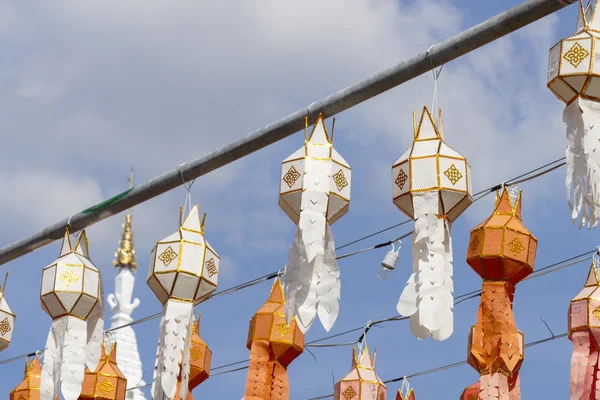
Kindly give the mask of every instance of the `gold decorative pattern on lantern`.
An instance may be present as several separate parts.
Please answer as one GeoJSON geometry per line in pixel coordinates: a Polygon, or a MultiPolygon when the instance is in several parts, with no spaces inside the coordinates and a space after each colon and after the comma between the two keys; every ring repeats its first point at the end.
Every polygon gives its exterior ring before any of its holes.
{"type": "Polygon", "coordinates": [[[398,185],[401,190],[402,190],[405,184],[408,179],[408,177],[405,173],[404,170],[400,169],[400,171],[395,181],[395,184],[398,185]]]}
{"type": "Polygon", "coordinates": [[[177,254],[169,245],[166,250],[161,253],[158,257],[165,265],[166,266],[168,266],[171,262],[177,258],[177,254]]]}
{"type": "Polygon", "coordinates": [[[333,178],[337,188],[339,192],[340,191],[345,187],[349,185],[344,175],[342,170],[340,169],[338,172],[333,175],[333,178]]]}
{"type": "Polygon", "coordinates": [[[108,379],[105,379],[103,383],[100,386],[100,388],[105,395],[106,395],[114,389],[114,387],[108,379]]]}
{"type": "Polygon", "coordinates": [[[301,175],[300,174],[295,168],[294,166],[291,166],[287,173],[284,175],[283,180],[289,187],[290,188],[292,188],[301,175]]]}
{"type": "Polygon", "coordinates": [[[20,395],[18,398],[18,400],[24,400],[26,399],[22,396],[24,395],[20,395]]]}
{"type": "Polygon", "coordinates": [[[4,318],[0,323],[0,335],[3,336],[7,334],[11,329],[8,319],[9,318],[4,318]]]}
{"type": "Polygon", "coordinates": [[[588,57],[590,53],[577,42],[575,42],[573,46],[564,54],[563,58],[570,63],[573,67],[577,68],[582,61],[588,57]]]}
{"type": "Polygon", "coordinates": [[[79,278],[70,268],[66,268],[66,270],[60,275],[59,279],[64,283],[67,288],[79,280],[79,278]]]}
{"type": "Polygon", "coordinates": [[[592,311],[593,316],[600,320],[600,306],[597,307],[597,308],[592,311]]]}
{"type": "Polygon", "coordinates": [[[457,185],[456,184],[463,176],[460,172],[456,167],[455,164],[451,164],[451,165],[448,169],[444,171],[444,175],[448,178],[453,185],[457,185]]]}
{"type": "Polygon", "coordinates": [[[277,331],[278,331],[281,336],[285,336],[286,335],[292,331],[292,328],[284,321],[285,322],[278,323],[276,326],[277,331]]]}
{"type": "Polygon", "coordinates": [[[353,399],[356,395],[356,393],[352,387],[348,387],[342,394],[348,400],[353,399]]]}
{"type": "Polygon", "coordinates": [[[211,277],[217,273],[217,270],[216,265],[213,258],[212,258],[206,262],[206,266],[209,276],[210,277],[211,277]]]}
{"type": "Polygon", "coordinates": [[[195,361],[199,360],[202,356],[202,352],[199,347],[195,346],[190,350],[190,356],[193,361],[195,361]]]}
{"type": "Polygon", "coordinates": [[[510,249],[514,256],[516,256],[520,253],[525,250],[524,246],[522,244],[518,238],[519,237],[515,237],[508,245],[510,249]]]}

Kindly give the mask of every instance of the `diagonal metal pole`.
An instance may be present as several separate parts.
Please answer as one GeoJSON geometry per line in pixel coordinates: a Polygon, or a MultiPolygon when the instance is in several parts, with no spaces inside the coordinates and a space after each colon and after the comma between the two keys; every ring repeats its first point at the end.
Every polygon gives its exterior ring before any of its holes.
{"type": "Polygon", "coordinates": [[[150,180],[46,228],[40,232],[6,246],[0,249],[0,265],[8,262],[62,238],[66,227],[70,226],[72,231],[78,231],[175,188],[186,182],[206,174],[287,137],[303,129],[305,116],[312,117],[322,112],[326,117],[330,117],[402,84],[423,74],[538,20],[573,3],[578,0],[529,0],[517,6],[429,48],[408,60],[346,88],[287,116],[215,151],[150,180]]]}

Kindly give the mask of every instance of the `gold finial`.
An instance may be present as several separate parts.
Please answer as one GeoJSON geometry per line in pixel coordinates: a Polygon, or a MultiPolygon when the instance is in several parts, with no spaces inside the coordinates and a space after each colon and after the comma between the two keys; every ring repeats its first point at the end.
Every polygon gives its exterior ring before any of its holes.
{"type": "Polygon", "coordinates": [[[135,271],[137,268],[138,264],[135,260],[135,252],[133,242],[133,235],[131,231],[131,223],[132,215],[127,213],[125,224],[122,225],[124,231],[120,242],[120,246],[115,254],[116,259],[113,262],[114,266],[121,268],[129,268],[135,271]]]}

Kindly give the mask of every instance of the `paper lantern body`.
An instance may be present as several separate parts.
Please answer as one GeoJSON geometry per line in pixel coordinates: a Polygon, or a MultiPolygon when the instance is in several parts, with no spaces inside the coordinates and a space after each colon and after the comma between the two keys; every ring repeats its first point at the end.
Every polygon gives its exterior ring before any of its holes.
{"type": "Polygon", "coordinates": [[[185,222],[180,221],[180,227],[178,231],[158,242],[151,252],[151,263],[147,283],[162,304],[171,299],[198,304],[208,298],[217,289],[220,258],[204,237],[204,220],[201,223],[197,204],[191,211],[185,222]]]}
{"type": "Polygon", "coordinates": [[[479,382],[477,382],[464,389],[463,393],[461,395],[460,400],[479,400],[480,386],[479,382]]]}
{"type": "MultiPolygon", "coordinates": [[[[398,390],[395,400],[416,400],[416,399],[413,388],[412,390],[411,388],[410,390],[406,396],[404,396],[401,390],[398,390]]],[[[382,400],[384,399],[382,396],[382,400]]]]}
{"type": "Polygon", "coordinates": [[[443,214],[451,223],[472,204],[471,171],[467,159],[446,144],[428,109],[425,106],[418,126],[414,122],[414,141],[412,147],[405,152],[392,166],[392,176],[393,198],[394,204],[404,213],[411,218],[415,218],[413,199],[413,194],[434,191],[438,192],[443,214]]]}
{"type": "Polygon", "coordinates": [[[578,3],[578,22],[575,35],[562,40],[550,49],[547,81],[547,85],[557,98],[568,104],[579,97],[600,101],[600,55],[598,48],[600,37],[600,18],[589,5],[585,10],[582,1],[578,3]]]}
{"type": "Polygon", "coordinates": [[[491,216],[471,231],[470,239],[467,254],[467,263],[485,280],[500,280],[510,282],[513,286],[533,272],[537,245],[537,240],[523,224],[521,217],[521,193],[513,207],[506,189],[500,197],[497,193],[495,210],[491,216]]]}
{"type": "Polygon", "coordinates": [[[341,380],[334,385],[334,400],[383,400],[387,399],[387,388],[381,379],[379,378],[374,369],[375,353],[372,360],[367,346],[358,358],[353,347],[353,353],[352,370],[341,380]]]}
{"type": "Polygon", "coordinates": [[[279,205],[295,224],[299,223],[300,213],[304,208],[302,204],[302,195],[308,184],[304,181],[307,163],[314,161],[327,164],[330,169],[330,178],[328,196],[328,202],[325,214],[330,225],[347,213],[349,209],[351,186],[351,167],[333,147],[332,138],[327,131],[322,114],[319,115],[311,133],[304,146],[283,161],[281,175],[279,205]]]}
{"type": "Polygon", "coordinates": [[[102,355],[95,371],[86,368],[81,394],[79,399],[112,400],[125,400],[127,383],[126,378],[119,368],[116,359],[117,345],[116,342],[108,353],[103,343],[101,348],[102,355]]]}
{"type": "Polygon", "coordinates": [[[191,391],[193,389],[210,377],[210,366],[212,357],[212,353],[205,342],[204,342],[200,336],[200,316],[192,328],[192,332],[190,354],[190,366],[189,387],[191,391]]]}
{"type": "Polygon", "coordinates": [[[0,352],[4,350],[9,346],[11,341],[16,319],[16,315],[12,312],[3,294],[0,290],[0,352]]]}
{"type": "Polygon", "coordinates": [[[87,255],[88,244],[86,235],[83,231],[74,250],[71,250],[70,239],[67,232],[59,258],[53,263],[44,268],[42,273],[41,302],[43,309],[53,320],[65,316],[71,316],[86,320],[96,305],[100,295],[100,277],[99,272],[87,255]]]}
{"type": "Polygon", "coordinates": [[[40,400],[40,389],[41,363],[39,358],[35,357],[30,363],[27,359],[26,361],[25,376],[23,381],[12,391],[10,393],[10,400],[20,400],[18,399],[36,400],[40,400]]]}
{"type": "Polygon", "coordinates": [[[272,287],[270,297],[256,313],[250,321],[250,325],[247,342],[247,348],[251,349],[253,341],[268,341],[275,357],[279,363],[286,367],[304,351],[304,336],[297,324],[294,317],[290,325],[287,324],[284,314],[284,306],[285,302],[281,283],[278,278],[272,287]]]}
{"type": "Polygon", "coordinates": [[[600,287],[597,272],[593,262],[584,287],[580,292],[570,303],[569,312],[569,339],[572,339],[574,333],[580,331],[585,331],[590,332],[596,343],[596,346],[600,345],[600,287]]]}

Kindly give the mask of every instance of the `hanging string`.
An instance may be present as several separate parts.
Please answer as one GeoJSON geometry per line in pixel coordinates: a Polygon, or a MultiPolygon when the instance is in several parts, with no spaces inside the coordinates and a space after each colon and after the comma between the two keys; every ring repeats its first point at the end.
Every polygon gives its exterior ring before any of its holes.
{"type": "Polygon", "coordinates": [[[404,399],[408,399],[408,396],[410,392],[410,383],[407,376],[404,376],[402,380],[401,388],[400,389],[404,398],[404,399]]]}
{"type": "Polygon", "coordinates": [[[186,195],[183,207],[184,215],[188,215],[191,211],[192,207],[191,190],[192,187],[195,182],[196,178],[189,182],[186,182],[181,167],[188,163],[187,162],[178,166],[178,169],[183,182],[183,186],[186,192],[186,195]],[[187,207],[187,213],[186,210],[186,205],[187,207]]]}
{"type": "MultiPolygon", "coordinates": [[[[439,77],[443,69],[444,65],[440,66],[437,70],[434,67],[433,62],[431,58],[431,51],[434,47],[433,45],[428,48],[426,53],[429,60],[434,81],[433,97],[432,102],[432,108],[431,110],[434,121],[439,125],[438,114],[438,87],[439,77]]],[[[440,132],[442,135],[444,134],[440,132]]]]}

